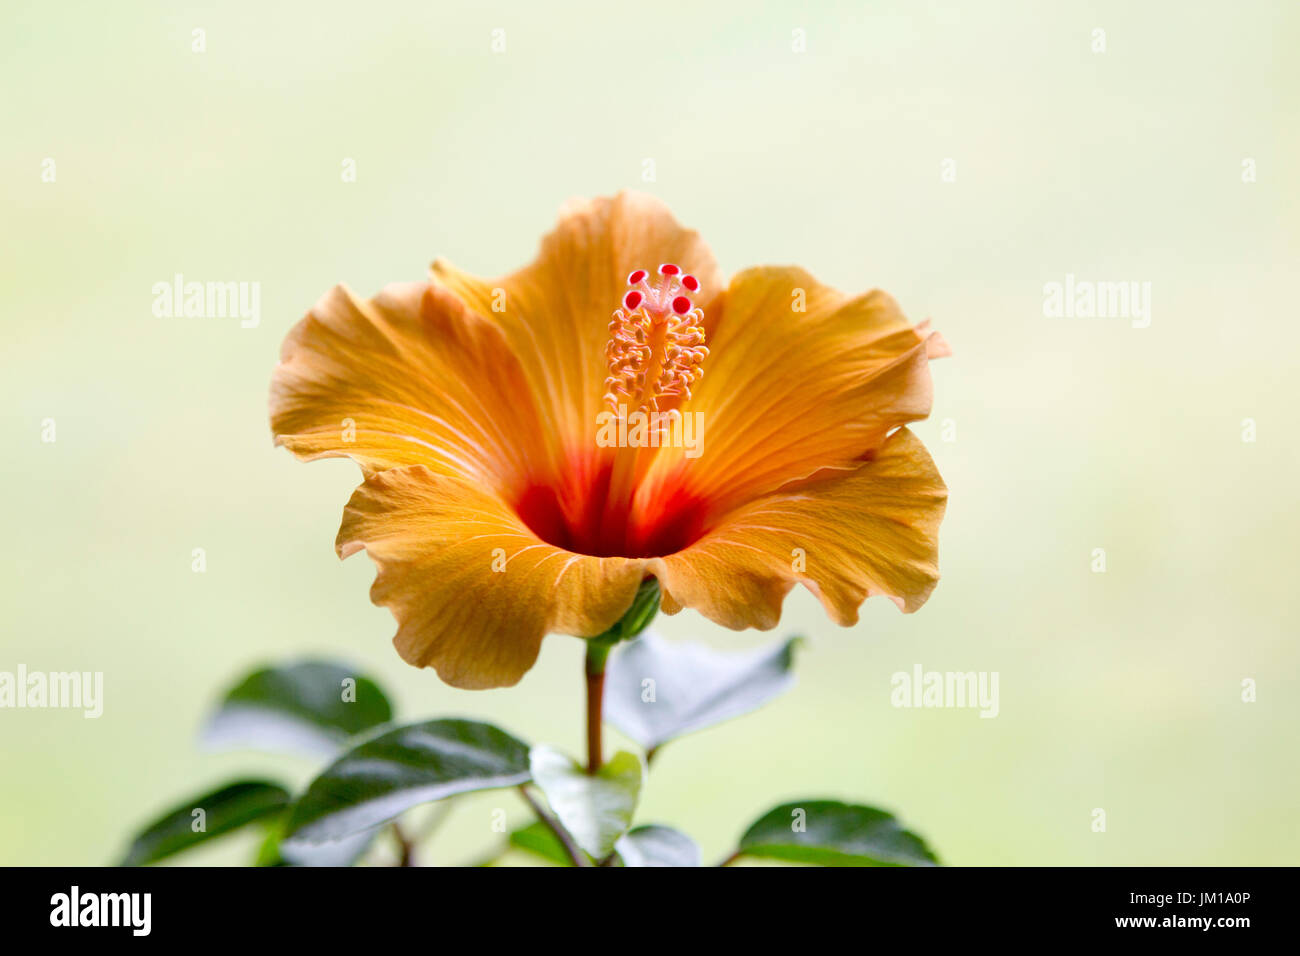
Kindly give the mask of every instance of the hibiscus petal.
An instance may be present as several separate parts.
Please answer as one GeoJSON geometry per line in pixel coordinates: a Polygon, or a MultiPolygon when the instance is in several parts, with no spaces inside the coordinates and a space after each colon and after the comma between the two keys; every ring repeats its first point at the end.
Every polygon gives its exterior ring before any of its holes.
{"type": "Polygon", "coordinates": [[[740,506],[683,552],[647,562],[665,590],[663,609],[669,613],[690,606],[717,623],[733,629],[775,627],[783,599],[795,583],[802,583],[818,596],[834,622],[847,626],[857,622],[860,603],[873,594],[889,595],[906,613],[923,605],[938,581],[937,536],[947,497],[946,489],[924,445],[905,428],[888,437],[873,459],[844,474],[803,484],[740,506]]]}
{"type": "Polygon", "coordinates": [[[335,546],[342,558],[364,548],[379,568],[371,593],[373,603],[390,608],[400,626],[393,642],[404,660],[416,666],[433,666],[444,681],[460,688],[478,689],[514,685],[535,662],[543,636],[553,631],[590,638],[610,628],[629,609],[645,572],[645,561],[576,555],[540,541],[500,498],[472,483],[445,477],[419,465],[388,470],[370,476],[349,500],[335,546]]]}
{"type": "Polygon", "coordinates": [[[546,426],[576,458],[593,457],[598,414],[603,410],[604,382],[608,374],[605,353],[610,318],[627,290],[626,277],[637,268],[651,269],[670,261],[700,280],[698,301],[707,302],[723,288],[713,255],[695,231],[683,228],[663,203],[646,194],[624,192],[612,198],[572,201],[562,209],[557,228],[543,239],[538,257],[531,265],[498,280],[484,280],[463,272],[441,259],[432,264],[432,278],[452,290],[474,311],[497,322],[522,363],[535,405],[549,411],[546,426]]]}
{"type": "Polygon", "coordinates": [[[654,513],[656,502],[672,497],[712,501],[715,514],[825,468],[851,469],[879,445],[893,428],[929,415],[932,397],[928,358],[947,348],[924,324],[913,328],[890,296],[880,290],[851,298],[819,282],[804,270],[792,267],[760,267],[738,274],[705,323],[711,328],[703,377],[684,411],[698,415],[703,435],[698,458],[690,459],[682,452],[660,454],[646,477],[638,504],[654,513]]]}
{"type": "Polygon", "coordinates": [[[521,488],[548,468],[534,407],[527,401],[520,367],[497,326],[471,313],[452,295],[425,282],[390,286],[373,300],[362,301],[341,285],[329,291],[286,338],[271,386],[271,422],[276,441],[304,459],[350,456],[368,472],[419,462],[438,473],[480,480],[497,489],[521,488]]]}

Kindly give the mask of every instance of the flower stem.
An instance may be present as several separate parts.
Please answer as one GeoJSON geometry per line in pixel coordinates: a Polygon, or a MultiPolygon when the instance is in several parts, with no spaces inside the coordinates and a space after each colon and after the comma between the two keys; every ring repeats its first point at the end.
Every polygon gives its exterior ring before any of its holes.
{"type": "Polygon", "coordinates": [[[408,838],[398,822],[394,821],[391,825],[391,830],[398,845],[399,857],[398,867],[411,867],[415,865],[414,854],[414,841],[408,838]]]}
{"type": "Polygon", "coordinates": [[[603,640],[596,639],[587,641],[585,664],[586,689],[587,773],[594,776],[599,770],[603,761],[602,725],[603,694],[605,674],[605,665],[611,646],[603,640]]]}

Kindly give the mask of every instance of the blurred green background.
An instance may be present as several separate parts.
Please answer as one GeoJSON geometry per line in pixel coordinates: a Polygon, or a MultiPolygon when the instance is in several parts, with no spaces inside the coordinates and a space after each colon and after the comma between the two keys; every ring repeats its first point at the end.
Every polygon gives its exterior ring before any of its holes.
{"type": "MultiPolygon", "coordinates": [[[[396,657],[390,613],[369,604],[370,561],[335,559],[332,540],[358,470],[347,461],[301,464],[270,446],[265,395],[283,333],[337,280],[369,295],[390,281],[421,278],[435,254],[490,276],[526,263],[566,197],[645,188],[704,234],[728,273],[755,263],[798,263],[843,289],[886,288],[915,320],[932,317],[957,354],[935,365],[935,415],[918,426],[952,490],[941,539],[942,584],[919,615],[873,599],[853,630],[835,628],[807,592],[792,594],[778,634],[806,633],[797,689],[759,713],[679,741],[659,757],[639,817],[690,831],[710,858],[724,854],[749,822],[779,800],[824,795],[893,808],[954,864],[1295,864],[1300,858],[1296,818],[1298,694],[1297,315],[1300,6],[1279,2],[553,4],[433,3],[8,3],[0,14],[1,408],[5,547],[0,555],[0,670],[103,670],[106,710],[97,722],[74,711],[0,710],[0,864],[109,863],[148,816],[235,774],[285,766],[259,754],[202,755],[193,739],[215,696],[253,665],[317,652],[352,659],[392,689],[402,718],[452,714],[489,719],[526,738],[581,748],[581,645],[554,635],[519,688],[480,693],[453,690],[396,657]],[[891,708],[889,675],[919,663],[927,670],[1000,672],[1001,714],[891,708]],[[1043,317],[1043,285],[1065,277],[1152,282],[1152,323],[1043,317]],[[155,318],[151,286],[180,272],[192,280],[260,281],[262,320],[155,318]],[[1242,679],[1257,680],[1258,702],[1241,702],[1242,679]],[[1093,548],[1106,549],[1107,573],[1091,572],[1093,548]],[[1092,832],[1092,808],[1106,809],[1107,832],[1092,832]],[[196,547],[207,550],[207,573],[190,571],[196,547]],[[341,182],[343,159],[356,159],[357,182],[341,182]],[[1243,159],[1254,159],[1258,182],[1242,182],[1243,159]],[[40,440],[46,418],[57,421],[57,442],[40,440]]],[[[453,815],[426,858],[460,862],[490,842],[487,806],[527,815],[510,793],[478,796],[453,815]]],[[[769,636],[726,632],[690,612],[659,622],[662,633],[723,648],[756,646],[769,636]]],[[[252,837],[186,859],[237,861],[252,837]]],[[[302,782],[313,765],[293,762],[283,772],[302,782]]]]}

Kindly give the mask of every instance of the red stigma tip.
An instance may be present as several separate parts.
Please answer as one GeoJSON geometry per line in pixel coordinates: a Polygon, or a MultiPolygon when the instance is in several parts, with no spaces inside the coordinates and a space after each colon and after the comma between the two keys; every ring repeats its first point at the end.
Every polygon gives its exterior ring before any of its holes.
{"type": "Polygon", "coordinates": [[[685,296],[678,296],[672,300],[672,307],[675,313],[682,315],[686,314],[690,310],[692,306],[690,299],[685,296]]]}
{"type": "Polygon", "coordinates": [[[628,285],[635,285],[643,281],[647,277],[647,272],[642,269],[638,269],[629,274],[627,281],[628,285]]]}
{"type": "Polygon", "coordinates": [[[641,303],[643,297],[641,293],[637,291],[630,291],[625,296],[623,302],[625,307],[629,310],[635,310],[641,303]]]}
{"type": "Polygon", "coordinates": [[[661,264],[658,270],[661,275],[668,276],[676,275],[680,273],[680,269],[677,265],[669,263],[661,264]]]}
{"type": "Polygon", "coordinates": [[[689,292],[696,292],[699,288],[699,281],[692,275],[686,275],[681,278],[681,283],[689,292]]]}

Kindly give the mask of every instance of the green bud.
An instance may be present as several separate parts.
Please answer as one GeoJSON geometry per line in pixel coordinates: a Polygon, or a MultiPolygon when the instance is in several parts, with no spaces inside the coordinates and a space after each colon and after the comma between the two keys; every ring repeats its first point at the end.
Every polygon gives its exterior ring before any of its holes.
{"type": "Polygon", "coordinates": [[[658,613],[661,597],[660,587],[656,578],[651,577],[642,582],[630,608],[617,623],[603,634],[587,640],[587,674],[598,675],[603,673],[606,659],[613,646],[623,641],[634,639],[644,631],[658,613]]]}
{"type": "Polygon", "coordinates": [[[618,623],[607,633],[617,641],[630,640],[640,635],[652,621],[657,614],[660,606],[661,596],[660,586],[657,578],[651,577],[642,582],[631,606],[618,623]]]}

